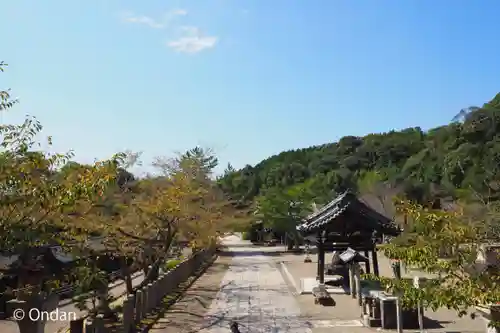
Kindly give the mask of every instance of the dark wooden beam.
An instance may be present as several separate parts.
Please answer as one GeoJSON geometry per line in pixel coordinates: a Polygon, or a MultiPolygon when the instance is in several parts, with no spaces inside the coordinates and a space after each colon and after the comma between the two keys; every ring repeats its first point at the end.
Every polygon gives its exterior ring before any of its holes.
{"type": "Polygon", "coordinates": [[[346,248],[351,248],[359,252],[365,251],[369,251],[373,250],[374,246],[371,242],[369,243],[358,244],[354,243],[328,243],[324,244],[324,248],[329,251],[344,251],[348,249],[346,248]]]}
{"type": "Polygon", "coordinates": [[[376,246],[372,251],[372,256],[373,268],[373,272],[375,276],[379,276],[379,268],[377,255],[377,251],[376,246]]]}
{"type": "Polygon", "coordinates": [[[324,279],[325,271],[324,273],[325,267],[325,251],[323,242],[321,241],[318,245],[318,266],[319,280],[318,278],[319,284],[324,284],[324,279]]]}
{"type": "Polygon", "coordinates": [[[316,241],[318,251],[317,252],[317,273],[316,280],[319,281],[320,279],[321,272],[320,271],[320,257],[319,250],[322,245],[321,242],[321,236],[318,232],[318,235],[315,236],[315,243],[316,241]]]}
{"type": "Polygon", "coordinates": [[[368,260],[366,263],[365,268],[365,272],[366,274],[370,274],[371,273],[370,262],[370,251],[365,249],[364,254],[366,258],[367,256],[368,260]]]}

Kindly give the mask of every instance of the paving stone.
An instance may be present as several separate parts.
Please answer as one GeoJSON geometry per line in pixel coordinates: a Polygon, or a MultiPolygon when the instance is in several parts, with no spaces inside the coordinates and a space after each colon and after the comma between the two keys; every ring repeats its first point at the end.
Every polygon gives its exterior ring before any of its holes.
{"type": "Polygon", "coordinates": [[[233,246],[238,246],[237,250],[239,255],[234,257],[230,266],[221,284],[221,289],[217,298],[212,304],[208,312],[208,327],[200,332],[207,333],[229,333],[229,323],[233,320],[238,321],[242,333],[250,332],[255,333],[273,332],[280,333],[311,333],[311,324],[300,316],[300,309],[296,300],[290,292],[286,283],[275,262],[271,260],[262,253],[257,252],[263,250],[250,247],[241,247],[246,243],[236,240],[231,241],[233,246]]]}

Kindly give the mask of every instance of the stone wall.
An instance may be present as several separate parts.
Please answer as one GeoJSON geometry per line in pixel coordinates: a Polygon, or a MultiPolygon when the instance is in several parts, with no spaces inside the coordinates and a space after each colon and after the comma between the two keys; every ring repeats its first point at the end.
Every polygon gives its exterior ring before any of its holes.
{"type": "MultiPolygon", "coordinates": [[[[128,295],[123,304],[123,314],[121,318],[120,333],[126,333],[135,332],[138,325],[151,313],[163,303],[165,297],[174,293],[180,284],[184,283],[193,275],[210,262],[215,254],[215,250],[204,250],[197,253],[178,264],[176,267],[167,272],[161,273],[158,279],[137,291],[135,295],[128,295]]],[[[102,316],[96,318],[87,320],[80,325],[74,324],[70,330],[70,333],[107,333],[102,316]]],[[[115,328],[112,332],[117,332],[115,328]]]]}

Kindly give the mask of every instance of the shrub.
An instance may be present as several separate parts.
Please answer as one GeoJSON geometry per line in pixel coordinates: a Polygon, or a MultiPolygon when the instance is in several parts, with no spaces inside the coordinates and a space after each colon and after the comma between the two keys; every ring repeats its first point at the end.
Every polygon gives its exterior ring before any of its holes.
{"type": "Polygon", "coordinates": [[[172,269],[181,263],[181,260],[177,259],[172,259],[168,261],[167,262],[164,267],[165,267],[165,270],[168,271],[172,269]]]}

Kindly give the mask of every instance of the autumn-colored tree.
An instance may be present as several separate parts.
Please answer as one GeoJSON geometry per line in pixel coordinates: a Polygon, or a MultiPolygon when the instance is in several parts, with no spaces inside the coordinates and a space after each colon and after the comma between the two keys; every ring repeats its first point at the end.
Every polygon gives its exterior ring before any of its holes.
{"type": "Polygon", "coordinates": [[[32,118],[28,118],[22,125],[0,125],[0,133],[2,137],[1,145],[4,150],[1,155],[0,174],[0,186],[1,190],[0,211],[1,248],[5,251],[11,251],[15,253],[23,253],[31,248],[51,244],[63,244],[79,237],[80,226],[67,222],[73,220],[73,213],[80,217],[86,212],[77,211],[81,202],[94,202],[103,192],[113,177],[113,161],[99,162],[91,166],[75,177],[62,180],[57,175],[57,169],[64,164],[71,158],[71,154],[49,154],[34,150],[37,146],[35,138],[41,129],[41,124],[32,118]]]}
{"type": "Polygon", "coordinates": [[[171,247],[175,240],[181,238],[190,242],[193,249],[205,248],[214,245],[218,235],[229,227],[232,221],[237,218],[237,212],[219,189],[210,176],[216,164],[216,158],[207,151],[198,148],[169,159],[158,159],[154,165],[160,170],[160,175],[141,180],[138,184],[139,191],[130,204],[130,208],[117,225],[116,233],[121,235],[126,245],[121,247],[134,253],[146,273],[146,279],[138,288],[156,278],[159,268],[171,254],[171,247]]]}
{"type": "Polygon", "coordinates": [[[67,178],[63,181],[57,177],[57,170],[60,165],[66,162],[70,155],[52,155],[31,151],[35,144],[33,139],[42,127],[32,119],[27,119],[24,124],[18,126],[6,125],[0,128],[3,138],[2,145],[5,150],[1,155],[0,176],[1,199],[0,204],[0,247],[4,250],[20,257],[10,272],[16,274],[18,284],[16,294],[19,299],[32,300],[31,307],[41,306],[40,291],[46,290],[58,282],[59,276],[53,276],[53,273],[40,256],[40,250],[47,246],[61,245],[69,252],[79,252],[90,236],[84,220],[86,213],[80,208],[86,208],[101,195],[112,177],[112,162],[97,163],[84,171],[78,177],[67,178]]]}
{"type": "Polygon", "coordinates": [[[402,235],[383,247],[385,253],[389,258],[401,260],[407,267],[432,274],[434,278],[426,281],[419,289],[414,287],[412,281],[404,280],[382,279],[383,284],[388,288],[401,292],[404,306],[415,307],[420,302],[425,307],[436,309],[440,307],[446,307],[454,309],[462,316],[476,306],[487,306],[500,303],[500,290],[498,286],[500,282],[499,267],[478,262],[478,254],[491,240],[489,234],[485,228],[489,228],[488,224],[480,223],[473,223],[462,210],[447,211],[431,209],[405,201],[399,201],[397,207],[400,214],[405,214],[409,221],[407,228],[402,235]]]}
{"type": "MultiPolygon", "coordinates": [[[[98,162],[61,177],[60,170],[72,157],[72,153],[56,154],[44,152],[38,140],[42,129],[41,124],[34,118],[29,117],[21,124],[0,124],[0,145],[2,149],[0,156],[0,248],[2,252],[19,257],[8,270],[8,274],[15,274],[17,285],[15,295],[19,301],[25,301],[31,308],[44,306],[47,301],[57,306],[56,295],[50,293],[51,288],[59,283],[60,276],[55,274],[44,259],[44,254],[48,246],[61,246],[67,251],[79,256],[86,255],[82,249],[87,248],[88,241],[92,236],[93,227],[87,218],[106,190],[115,180],[118,155],[109,160],[98,162]]],[[[0,111],[4,112],[15,104],[6,91],[1,91],[0,111]]],[[[18,321],[21,332],[36,332],[28,321],[18,321]]],[[[46,144],[51,145],[50,137],[46,144]]]]}
{"type": "MultiPolygon", "coordinates": [[[[108,316],[112,314],[109,308],[109,287],[111,270],[107,266],[113,261],[109,258],[115,258],[123,261],[122,269],[124,278],[127,286],[131,286],[131,274],[128,266],[129,262],[124,256],[123,243],[119,237],[124,237],[115,231],[123,209],[118,204],[126,204],[128,197],[128,189],[127,182],[132,180],[133,176],[127,173],[121,166],[126,158],[126,154],[116,154],[113,159],[107,162],[107,176],[109,180],[99,190],[99,195],[92,200],[78,200],[70,209],[66,210],[67,218],[67,229],[71,230],[74,240],[70,248],[66,245],[66,250],[70,250],[78,259],[79,266],[74,270],[73,275],[74,284],[77,289],[75,300],[79,308],[86,310],[92,314],[103,313],[108,316]],[[98,302],[89,303],[87,299],[89,294],[93,300],[97,298],[98,302]],[[89,304],[95,305],[89,308],[89,304]]],[[[83,165],[73,162],[68,162],[56,175],[66,181],[73,181],[81,178],[85,175],[93,172],[95,166],[83,165]]]]}

